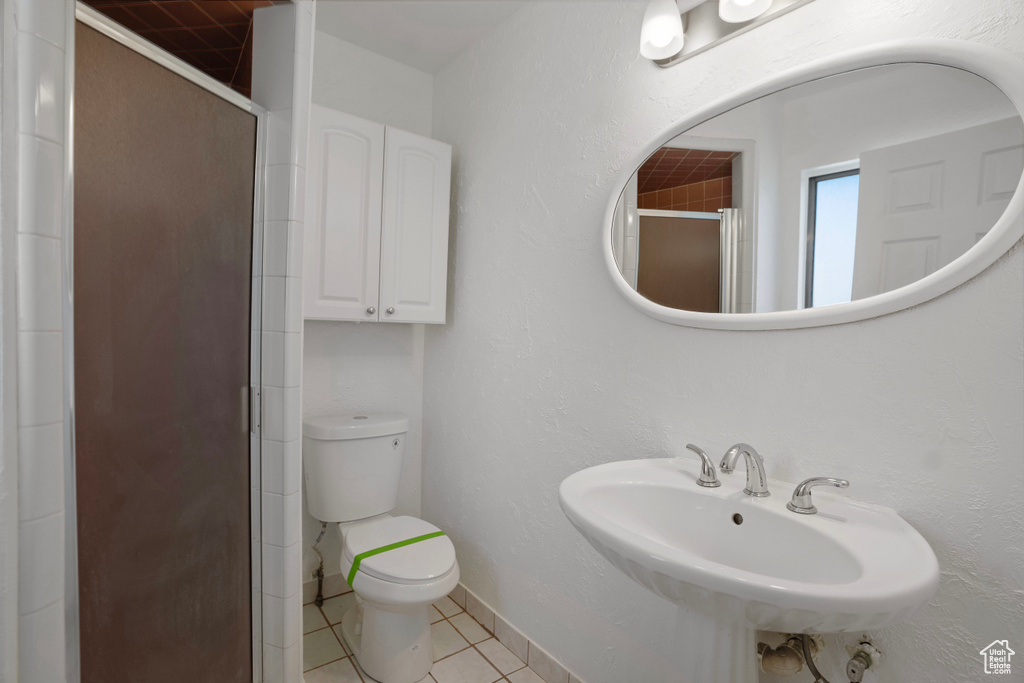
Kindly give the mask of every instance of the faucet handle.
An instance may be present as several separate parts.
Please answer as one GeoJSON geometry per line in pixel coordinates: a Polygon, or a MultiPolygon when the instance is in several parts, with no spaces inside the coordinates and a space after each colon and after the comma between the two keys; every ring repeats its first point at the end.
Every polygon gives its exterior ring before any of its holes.
{"type": "Polygon", "coordinates": [[[686,446],[686,448],[696,453],[701,459],[701,474],[697,481],[697,484],[704,487],[719,487],[721,484],[717,477],[713,463],[709,456],[699,447],[689,442],[686,446]]]}
{"type": "Polygon", "coordinates": [[[805,480],[796,486],[791,501],[787,504],[787,508],[791,511],[800,514],[817,514],[817,509],[813,504],[811,496],[811,488],[815,486],[826,485],[830,485],[839,488],[847,488],[850,481],[843,479],[816,477],[805,480]]]}

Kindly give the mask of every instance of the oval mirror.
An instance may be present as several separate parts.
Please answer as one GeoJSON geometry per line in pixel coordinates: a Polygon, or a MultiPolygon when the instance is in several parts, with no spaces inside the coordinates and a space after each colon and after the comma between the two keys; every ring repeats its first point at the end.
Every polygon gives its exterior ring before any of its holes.
{"type": "Polygon", "coordinates": [[[831,324],[870,317],[912,306],[964,282],[999,257],[1022,234],[1019,190],[1024,170],[1024,124],[1018,106],[991,81],[963,67],[903,62],[862,66],[827,76],[808,78],[743,102],[739,97],[717,106],[721,113],[703,118],[646,149],[611,207],[605,245],[614,277],[633,302],[649,313],[669,322],[715,328],[782,328],[831,324]]]}

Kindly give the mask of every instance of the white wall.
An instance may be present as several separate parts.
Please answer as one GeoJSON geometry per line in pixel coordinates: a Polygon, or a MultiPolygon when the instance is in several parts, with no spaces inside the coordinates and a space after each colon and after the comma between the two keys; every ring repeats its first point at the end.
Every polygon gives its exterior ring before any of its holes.
{"type": "Polygon", "coordinates": [[[431,136],[433,89],[433,79],[431,75],[338,38],[322,31],[316,31],[312,101],[318,104],[425,136],[431,136]]]}
{"type": "MultiPolygon", "coordinates": [[[[997,637],[1024,644],[1020,576],[1024,576],[1024,428],[1024,250],[1019,246],[975,280],[923,306],[870,321],[821,328],[770,332],[710,331],[671,326],[645,317],[623,300],[608,279],[599,240],[613,178],[636,150],[683,115],[764,77],[840,51],[889,40],[936,36],[982,42],[1024,57],[1024,25],[1018,0],[860,0],[820,0],[666,71],[636,56],[643,3],[531,3],[434,77],[434,136],[454,145],[456,164],[448,325],[425,330],[423,514],[453,537],[466,586],[589,683],[672,681],[674,609],[613,569],[575,533],[558,506],[557,484],[575,470],[613,460],[685,453],[687,440],[719,453],[737,440],[749,441],[764,453],[770,476],[790,481],[821,474],[851,479],[850,495],[894,507],[933,544],[942,568],[942,587],[931,604],[903,625],[872,634],[885,655],[882,681],[971,680],[980,673],[979,650],[997,637]]],[[[831,637],[823,674],[838,681],[846,654],[831,637]]]]}
{"type": "MultiPolygon", "coordinates": [[[[423,383],[423,325],[309,321],[304,326],[303,373],[303,416],[308,417],[332,413],[399,411],[409,415],[410,423],[402,474],[399,506],[393,514],[420,515],[421,434],[423,383]]],[[[312,102],[426,136],[431,135],[433,76],[371,52],[323,32],[316,32],[313,68],[312,102]]],[[[303,581],[308,581],[319,562],[310,547],[319,532],[320,525],[307,511],[303,496],[303,581]]],[[[340,547],[332,531],[320,545],[328,563],[325,574],[339,574],[340,547]]]]}

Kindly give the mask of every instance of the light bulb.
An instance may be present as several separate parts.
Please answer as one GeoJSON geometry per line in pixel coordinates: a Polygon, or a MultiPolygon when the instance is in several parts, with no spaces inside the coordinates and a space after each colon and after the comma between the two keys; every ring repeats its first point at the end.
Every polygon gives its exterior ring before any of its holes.
{"type": "Polygon", "coordinates": [[[722,20],[731,23],[741,23],[753,20],[768,10],[772,3],[772,0],[719,0],[719,15],[722,20]]]}
{"type": "Polygon", "coordinates": [[[651,45],[657,48],[663,48],[669,44],[673,38],[672,27],[670,22],[661,17],[659,17],[652,26],[650,32],[649,41],[651,45]]]}
{"type": "Polygon", "coordinates": [[[651,0],[645,13],[641,33],[641,55],[652,60],[668,59],[676,55],[682,48],[684,40],[681,17],[675,0],[651,0]]]}

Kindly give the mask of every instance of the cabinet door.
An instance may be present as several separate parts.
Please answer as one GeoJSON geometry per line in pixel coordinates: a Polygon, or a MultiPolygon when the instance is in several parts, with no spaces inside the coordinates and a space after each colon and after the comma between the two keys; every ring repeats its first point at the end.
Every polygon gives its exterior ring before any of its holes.
{"type": "Polygon", "coordinates": [[[304,279],[304,317],[315,319],[377,321],[383,167],[385,126],[313,104],[310,119],[307,182],[304,279]]]}
{"type": "Polygon", "coordinates": [[[444,143],[388,127],[385,151],[384,210],[381,244],[380,279],[380,320],[394,322],[445,323],[446,309],[447,252],[449,221],[451,147],[444,143]]]}

